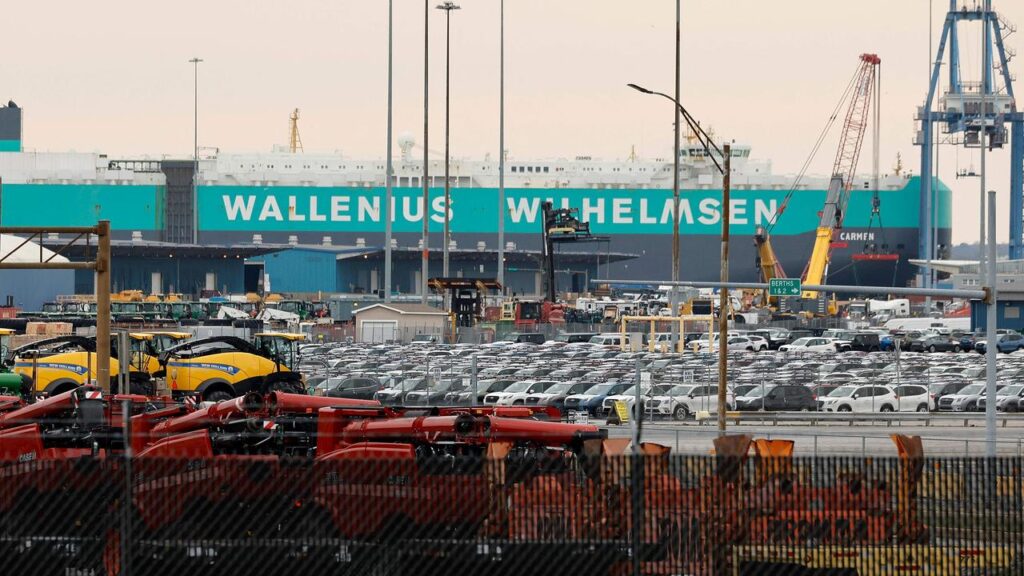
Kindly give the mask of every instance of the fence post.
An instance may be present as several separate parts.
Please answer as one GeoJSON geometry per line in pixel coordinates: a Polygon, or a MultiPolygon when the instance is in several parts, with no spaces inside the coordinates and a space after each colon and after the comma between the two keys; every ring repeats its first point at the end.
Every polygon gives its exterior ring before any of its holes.
{"type": "Polygon", "coordinates": [[[474,405],[477,403],[478,391],[477,358],[475,354],[471,358],[471,377],[470,375],[472,395],[470,399],[470,405],[474,405]]]}
{"type": "MultiPolygon", "coordinates": [[[[121,569],[120,576],[130,576],[132,572],[131,566],[133,533],[131,507],[132,503],[132,461],[133,457],[131,440],[132,436],[131,425],[131,415],[132,401],[125,398],[122,402],[122,410],[124,457],[124,493],[121,499],[120,536],[121,543],[120,558],[121,569]]],[[[122,353],[122,364],[125,357],[122,353]]]]}

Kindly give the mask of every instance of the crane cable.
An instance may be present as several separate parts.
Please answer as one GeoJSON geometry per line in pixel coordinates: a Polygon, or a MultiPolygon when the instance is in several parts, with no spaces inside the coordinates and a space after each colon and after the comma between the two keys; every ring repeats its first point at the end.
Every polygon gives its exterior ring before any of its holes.
{"type": "MultiPolygon", "coordinates": [[[[875,95],[874,128],[875,132],[873,136],[874,142],[875,172],[873,176],[874,180],[871,211],[868,227],[869,232],[873,227],[876,217],[878,222],[878,228],[882,242],[881,247],[884,252],[889,252],[889,247],[886,236],[881,210],[881,202],[879,192],[879,183],[878,164],[880,133],[880,105],[881,83],[881,64],[877,66],[877,83],[875,95]]],[[[874,243],[872,253],[880,253],[879,246],[874,243]]]]}
{"type": "Polygon", "coordinates": [[[820,149],[829,131],[834,124],[846,102],[853,90],[861,71],[859,65],[841,96],[815,143],[810,154],[805,161],[780,207],[775,213],[772,219],[765,228],[768,233],[772,231],[778,220],[785,210],[793,195],[799,186],[816,155],[820,149]]]}

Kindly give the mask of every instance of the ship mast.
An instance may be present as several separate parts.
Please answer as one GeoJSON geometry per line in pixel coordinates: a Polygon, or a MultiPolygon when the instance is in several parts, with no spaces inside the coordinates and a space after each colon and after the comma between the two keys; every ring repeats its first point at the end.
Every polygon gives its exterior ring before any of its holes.
{"type": "Polygon", "coordinates": [[[299,109],[296,107],[289,117],[289,149],[291,153],[304,152],[298,126],[299,114],[299,109]]]}

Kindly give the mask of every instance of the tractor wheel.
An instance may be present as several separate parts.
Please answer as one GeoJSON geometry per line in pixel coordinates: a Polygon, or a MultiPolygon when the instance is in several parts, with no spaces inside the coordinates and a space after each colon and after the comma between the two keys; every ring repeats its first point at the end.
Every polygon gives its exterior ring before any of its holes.
{"type": "Polygon", "coordinates": [[[228,400],[230,400],[234,397],[226,391],[222,390],[214,390],[214,391],[207,393],[203,396],[204,401],[213,402],[222,402],[228,400]]]}

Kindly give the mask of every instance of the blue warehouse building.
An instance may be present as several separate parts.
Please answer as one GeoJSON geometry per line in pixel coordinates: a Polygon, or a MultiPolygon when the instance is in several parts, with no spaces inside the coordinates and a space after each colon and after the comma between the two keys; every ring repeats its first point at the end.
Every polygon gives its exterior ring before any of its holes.
{"type": "MultiPolygon", "coordinates": [[[[269,291],[293,296],[322,298],[324,294],[384,294],[384,248],[376,246],[289,245],[285,244],[195,245],[133,239],[112,241],[112,291],[140,290],[146,293],[180,293],[194,297],[216,293],[233,294],[264,291],[269,281],[269,291]]],[[[556,254],[556,281],[559,291],[586,292],[590,280],[608,277],[610,265],[636,258],[633,254],[564,251],[556,254]]],[[[529,297],[543,293],[542,254],[538,251],[517,250],[506,252],[506,285],[508,292],[529,297]]],[[[419,294],[421,282],[421,251],[413,246],[392,249],[392,293],[397,294],[419,294]]],[[[475,250],[455,249],[450,250],[450,277],[496,278],[497,251],[480,248],[475,250]]],[[[93,294],[94,278],[90,271],[75,271],[74,291],[78,294],[93,294]]],[[[73,260],[89,260],[96,247],[79,244],[64,253],[73,260]]],[[[442,251],[433,249],[430,253],[430,277],[442,276],[442,251]]],[[[62,247],[66,241],[50,238],[43,243],[49,247],[62,247]]]]}

